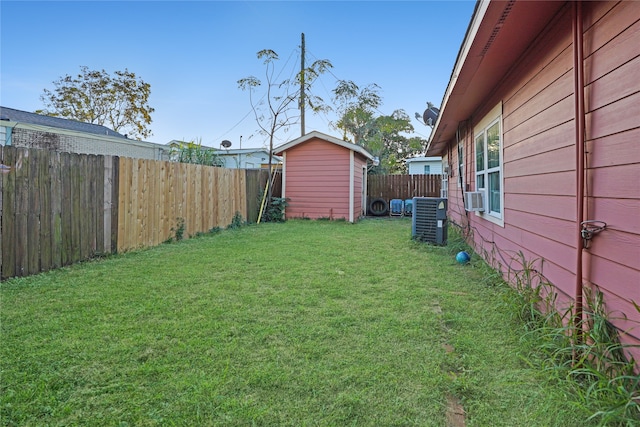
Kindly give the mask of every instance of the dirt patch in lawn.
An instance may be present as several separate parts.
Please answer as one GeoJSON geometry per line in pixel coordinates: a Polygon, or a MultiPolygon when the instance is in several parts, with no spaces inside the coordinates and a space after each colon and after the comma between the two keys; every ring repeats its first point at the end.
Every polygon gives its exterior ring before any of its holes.
{"type": "MultiPolygon", "coordinates": [[[[448,394],[446,398],[447,402],[446,413],[446,427],[465,427],[466,423],[465,412],[460,399],[454,395],[448,394]]],[[[438,303],[436,301],[431,307],[432,311],[437,314],[441,321],[441,326],[446,334],[448,333],[448,329],[442,319],[442,309],[438,303]]],[[[452,354],[455,350],[452,345],[445,341],[442,345],[447,354],[452,354]]]]}

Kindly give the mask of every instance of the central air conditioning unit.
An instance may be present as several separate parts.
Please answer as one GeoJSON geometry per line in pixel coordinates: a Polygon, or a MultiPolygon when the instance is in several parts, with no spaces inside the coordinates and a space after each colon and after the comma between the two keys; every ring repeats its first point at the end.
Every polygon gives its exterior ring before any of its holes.
{"type": "Polygon", "coordinates": [[[484,212],[484,191],[477,191],[475,192],[468,192],[464,193],[464,206],[466,211],[484,212]]]}
{"type": "Polygon", "coordinates": [[[447,199],[442,198],[414,197],[412,209],[412,238],[417,240],[445,246],[447,242],[447,219],[446,215],[447,207],[447,199]]]}

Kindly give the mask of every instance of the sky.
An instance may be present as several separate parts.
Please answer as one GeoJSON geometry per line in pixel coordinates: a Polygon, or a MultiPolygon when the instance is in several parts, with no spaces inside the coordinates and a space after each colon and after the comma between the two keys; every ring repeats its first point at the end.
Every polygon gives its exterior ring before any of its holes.
{"type": "MultiPolygon", "coordinates": [[[[264,81],[265,65],[255,56],[259,50],[270,49],[277,53],[276,72],[285,77],[299,71],[301,34],[305,33],[306,65],[318,59],[329,60],[334,66],[313,85],[311,92],[331,104],[333,90],[339,80],[350,80],[362,88],[371,84],[378,85],[383,102],[377,113],[387,115],[402,108],[411,118],[417,136],[427,139],[431,129],[414,118],[416,112],[422,114],[428,101],[439,108],[475,5],[475,1],[86,1],[1,1],[0,5],[0,106],[32,112],[45,106],[40,98],[45,89],[54,90],[53,82],[66,75],[77,75],[81,66],[112,73],[126,68],[151,86],[149,104],[153,109],[150,142],[165,144],[172,140],[197,141],[206,146],[218,148],[223,140],[232,141],[232,148],[255,148],[268,146],[268,137],[260,134],[247,92],[238,88],[238,80],[252,75],[264,81]]],[[[319,115],[306,111],[306,133],[315,130],[337,137],[343,136],[334,126],[338,118],[335,111],[319,115]]],[[[276,136],[275,147],[300,135],[300,125],[295,125],[276,136]]]]}

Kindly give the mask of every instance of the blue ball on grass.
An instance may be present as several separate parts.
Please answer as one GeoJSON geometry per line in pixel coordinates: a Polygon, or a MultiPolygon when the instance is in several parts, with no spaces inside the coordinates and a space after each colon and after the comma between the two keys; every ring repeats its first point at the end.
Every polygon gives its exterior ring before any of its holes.
{"type": "Polygon", "coordinates": [[[470,260],[470,255],[465,251],[460,251],[456,256],[456,261],[461,264],[465,264],[469,262],[470,260]]]}

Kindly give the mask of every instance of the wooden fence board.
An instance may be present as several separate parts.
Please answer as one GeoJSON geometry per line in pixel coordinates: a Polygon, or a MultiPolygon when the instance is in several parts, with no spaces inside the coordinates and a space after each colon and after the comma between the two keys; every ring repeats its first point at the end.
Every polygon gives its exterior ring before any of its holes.
{"type": "Polygon", "coordinates": [[[175,201],[175,185],[173,180],[175,163],[165,163],[165,179],[163,195],[164,193],[163,224],[163,230],[162,237],[164,241],[169,238],[171,234],[171,225],[172,211],[175,201]]]}
{"type": "Polygon", "coordinates": [[[135,218],[133,210],[133,199],[131,196],[134,183],[133,170],[133,159],[129,158],[121,158],[121,167],[120,171],[121,175],[120,191],[119,196],[122,208],[119,213],[119,228],[118,239],[119,251],[132,247],[131,242],[133,236],[128,234],[134,232],[134,228],[135,218]]]}
{"type": "Polygon", "coordinates": [[[30,164],[29,151],[25,149],[18,149],[15,172],[16,178],[16,193],[15,216],[15,243],[14,247],[16,264],[15,271],[17,276],[24,276],[29,272],[28,261],[28,241],[27,237],[28,223],[29,201],[29,172],[30,164]]]}
{"type": "Polygon", "coordinates": [[[96,218],[98,222],[96,229],[96,237],[97,241],[96,246],[96,254],[99,255],[105,254],[105,246],[109,246],[105,243],[109,240],[105,234],[105,229],[107,221],[104,215],[105,199],[105,187],[109,188],[108,182],[105,178],[107,171],[105,167],[105,156],[100,155],[96,164],[97,171],[96,186],[97,199],[96,214],[96,218]]]}
{"type": "Polygon", "coordinates": [[[134,212],[135,218],[135,234],[138,238],[134,242],[136,246],[141,246],[145,245],[146,237],[144,227],[145,201],[146,179],[144,167],[145,163],[142,158],[135,161],[134,173],[136,178],[136,185],[131,189],[135,191],[135,197],[132,198],[136,205],[134,212]]]}
{"type": "Polygon", "coordinates": [[[195,194],[194,195],[194,209],[192,209],[194,213],[194,233],[201,232],[205,229],[202,216],[204,211],[202,210],[204,198],[203,199],[202,177],[204,173],[205,166],[198,165],[195,169],[196,174],[194,177],[195,194]]]}
{"type": "Polygon", "coordinates": [[[163,178],[163,166],[164,162],[156,161],[151,162],[153,173],[151,176],[150,187],[150,193],[153,201],[152,212],[153,217],[151,218],[152,230],[152,243],[154,246],[160,244],[163,240],[161,230],[162,220],[163,198],[160,189],[164,183],[163,178]]]}
{"type": "Polygon", "coordinates": [[[210,229],[216,227],[222,227],[218,221],[219,202],[218,197],[218,192],[217,190],[218,186],[219,168],[209,168],[210,180],[210,184],[209,182],[210,189],[211,219],[211,224],[210,229]]]}
{"type": "Polygon", "coordinates": [[[70,158],[70,153],[60,153],[60,168],[61,172],[60,176],[61,182],[61,196],[60,200],[61,228],[61,265],[64,266],[71,264],[71,206],[72,202],[71,185],[70,158]]]}
{"type": "Polygon", "coordinates": [[[29,169],[27,174],[28,178],[27,186],[28,196],[27,228],[26,265],[25,276],[35,274],[40,271],[40,223],[41,201],[40,187],[41,186],[39,170],[41,154],[40,150],[34,150],[29,153],[29,169]]]}
{"type": "Polygon", "coordinates": [[[104,169],[102,156],[96,156],[91,156],[91,173],[92,179],[90,183],[91,209],[91,228],[90,251],[90,257],[92,258],[96,256],[98,245],[98,240],[102,238],[103,232],[101,225],[102,223],[102,216],[100,214],[103,207],[103,191],[97,191],[99,184],[101,189],[104,182],[103,177],[104,169]]]}
{"type": "Polygon", "coordinates": [[[2,267],[2,278],[5,279],[15,276],[15,253],[14,249],[15,241],[15,230],[14,226],[15,222],[16,177],[15,173],[16,163],[16,149],[11,147],[4,147],[3,156],[3,160],[4,164],[13,168],[9,173],[3,176],[2,223],[2,242],[1,240],[3,258],[2,267]]]}
{"type": "Polygon", "coordinates": [[[187,197],[185,207],[185,237],[194,235],[196,228],[195,214],[196,194],[195,178],[197,174],[197,171],[200,166],[196,165],[193,167],[187,166],[186,170],[187,172],[187,181],[188,185],[187,192],[187,197]]]}
{"type": "Polygon", "coordinates": [[[204,168],[203,170],[201,184],[203,194],[202,195],[202,227],[203,231],[207,231],[212,228],[212,224],[210,219],[210,215],[211,209],[210,200],[211,186],[209,185],[210,171],[211,168],[204,168]]]}
{"type": "Polygon", "coordinates": [[[229,201],[225,189],[229,187],[228,170],[220,169],[219,174],[217,182],[218,200],[219,201],[218,222],[223,228],[230,224],[229,209],[229,201]]]}
{"type": "Polygon", "coordinates": [[[81,182],[83,173],[82,156],[81,156],[72,152],[71,157],[72,189],[71,187],[72,197],[72,231],[71,235],[72,239],[72,263],[79,262],[82,258],[82,251],[81,236],[83,224],[82,217],[84,213],[83,208],[82,210],[84,196],[81,182]]]}
{"type": "Polygon", "coordinates": [[[114,156],[113,158],[112,185],[111,210],[111,252],[115,254],[118,250],[118,233],[120,217],[120,202],[119,198],[120,184],[120,157],[114,156]]]}
{"type": "Polygon", "coordinates": [[[136,167],[138,162],[134,159],[127,159],[127,179],[128,183],[126,183],[127,187],[127,211],[125,212],[126,218],[127,232],[125,232],[126,237],[124,238],[124,242],[127,248],[134,248],[135,246],[136,239],[138,239],[137,226],[137,198],[134,196],[137,194],[138,176],[136,167]]]}
{"type": "Polygon", "coordinates": [[[80,190],[80,205],[78,211],[81,220],[80,227],[80,232],[78,237],[80,249],[80,261],[90,257],[91,214],[90,210],[94,207],[91,206],[90,187],[91,176],[90,159],[88,156],[79,156],[80,165],[78,178],[80,190]]]}
{"type": "Polygon", "coordinates": [[[79,237],[80,247],[80,260],[87,259],[90,255],[90,247],[89,243],[90,239],[91,215],[89,211],[91,208],[91,198],[89,194],[90,189],[89,184],[91,179],[90,174],[90,159],[86,156],[80,156],[80,174],[79,178],[80,192],[81,195],[79,212],[81,220],[79,237]]]}
{"type": "Polygon", "coordinates": [[[40,195],[41,208],[40,211],[40,251],[39,268],[43,271],[49,269],[52,263],[52,223],[51,218],[52,214],[51,203],[51,173],[49,169],[49,160],[51,156],[48,152],[44,152],[39,156],[38,167],[38,172],[40,184],[38,188],[40,195]]]}

